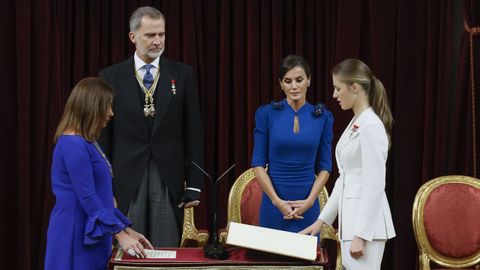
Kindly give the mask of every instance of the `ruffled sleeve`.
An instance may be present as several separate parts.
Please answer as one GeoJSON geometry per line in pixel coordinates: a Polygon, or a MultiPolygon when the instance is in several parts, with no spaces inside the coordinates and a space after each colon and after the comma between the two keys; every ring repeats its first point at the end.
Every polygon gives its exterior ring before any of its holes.
{"type": "Polygon", "coordinates": [[[115,208],[113,212],[106,209],[103,209],[89,216],[85,226],[85,235],[84,244],[89,245],[95,244],[101,240],[105,236],[109,235],[113,235],[123,230],[128,226],[132,224],[119,210],[115,208]]]}
{"type": "Polygon", "coordinates": [[[113,214],[114,212],[114,214],[122,223],[126,224],[127,227],[132,225],[132,223],[128,218],[124,216],[122,212],[116,208],[115,207],[113,214]]]}
{"type": "MultiPolygon", "coordinates": [[[[74,190],[78,200],[84,211],[87,217],[85,225],[85,233],[84,244],[89,245],[96,244],[105,236],[116,234],[124,229],[132,223],[117,209],[113,208],[113,194],[111,196],[112,205],[105,205],[98,195],[95,185],[92,163],[88,148],[88,144],[83,138],[75,136],[69,136],[64,139],[63,147],[65,147],[62,156],[64,164],[71,181],[74,190]]],[[[111,178],[104,180],[111,181],[111,178]]]]}

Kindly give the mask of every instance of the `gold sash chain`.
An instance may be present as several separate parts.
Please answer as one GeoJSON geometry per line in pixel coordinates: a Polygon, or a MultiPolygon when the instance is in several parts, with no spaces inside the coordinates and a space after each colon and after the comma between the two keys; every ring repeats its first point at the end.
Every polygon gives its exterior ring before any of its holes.
{"type": "Polygon", "coordinates": [[[145,103],[143,112],[144,112],[145,117],[153,117],[155,114],[155,106],[153,96],[155,92],[159,80],[160,68],[159,66],[155,74],[154,81],[150,89],[147,89],[144,84],[142,79],[138,73],[136,69],[134,69],[135,71],[135,76],[141,88],[145,95],[145,103]]]}

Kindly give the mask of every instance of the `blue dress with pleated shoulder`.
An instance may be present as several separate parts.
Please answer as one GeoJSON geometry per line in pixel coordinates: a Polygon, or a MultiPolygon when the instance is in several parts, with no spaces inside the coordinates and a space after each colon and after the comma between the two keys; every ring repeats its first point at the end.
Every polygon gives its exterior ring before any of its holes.
{"type": "MultiPolygon", "coordinates": [[[[320,104],[314,106],[306,102],[296,113],[286,100],[262,106],[256,111],[255,117],[256,125],[254,133],[254,147],[251,167],[268,166],[268,173],[275,191],[282,200],[304,200],[309,196],[317,173],[323,170],[330,172],[332,165],[332,153],[331,148],[333,132],[332,131],[333,119],[332,115],[325,107],[320,104]],[[294,118],[297,113],[299,121],[299,133],[294,133],[293,128],[294,118]]],[[[313,223],[319,216],[320,208],[317,202],[303,214],[304,220],[285,220],[281,212],[272,203],[268,196],[264,192],[259,213],[259,226],[293,232],[297,232],[304,229],[313,223]]]]}
{"type": "Polygon", "coordinates": [[[56,201],[50,216],[50,220],[47,235],[47,241],[45,263],[45,270],[105,270],[112,250],[112,236],[130,225],[130,221],[119,211],[114,207],[111,172],[105,159],[94,144],[77,135],[63,135],[58,139],[53,153],[51,173],[52,188],[56,201]]]}

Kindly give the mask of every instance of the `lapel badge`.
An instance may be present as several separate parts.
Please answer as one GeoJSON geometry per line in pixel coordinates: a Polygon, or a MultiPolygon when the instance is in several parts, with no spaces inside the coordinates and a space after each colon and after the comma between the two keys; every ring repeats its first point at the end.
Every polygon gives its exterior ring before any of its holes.
{"type": "Polygon", "coordinates": [[[354,134],[358,131],[359,126],[355,124],[354,124],[351,129],[349,137],[350,140],[354,134]]]}
{"type": "Polygon", "coordinates": [[[176,96],[176,87],[175,85],[176,81],[175,79],[171,79],[171,90],[174,96],[175,94],[176,96]]]}

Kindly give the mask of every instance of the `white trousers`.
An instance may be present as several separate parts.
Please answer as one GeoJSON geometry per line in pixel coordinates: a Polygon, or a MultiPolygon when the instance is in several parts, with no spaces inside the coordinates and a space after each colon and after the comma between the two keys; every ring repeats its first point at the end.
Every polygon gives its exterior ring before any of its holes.
{"type": "Polygon", "coordinates": [[[350,252],[350,246],[353,241],[341,241],[341,250],[342,262],[344,269],[349,270],[380,270],[385,246],[386,240],[375,240],[373,241],[365,241],[365,251],[363,256],[357,259],[351,257],[350,252]]]}

